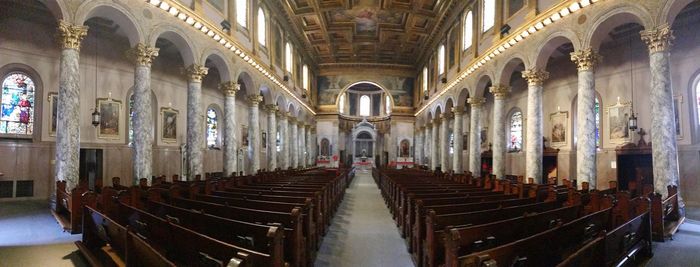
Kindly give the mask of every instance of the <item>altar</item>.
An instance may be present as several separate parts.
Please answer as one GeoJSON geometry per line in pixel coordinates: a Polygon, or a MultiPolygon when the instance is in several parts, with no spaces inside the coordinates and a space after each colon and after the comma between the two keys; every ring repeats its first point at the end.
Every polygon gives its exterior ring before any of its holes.
{"type": "Polygon", "coordinates": [[[351,150],[352,152],[353,166],[360,169],[370,169],[376,166],[374,161],[376,149],[375,147],[377,138],[376,129],[374,125],[370,123],[365,119],[354,127],[353,126],[352,137],[352,146],[351,150]]]}

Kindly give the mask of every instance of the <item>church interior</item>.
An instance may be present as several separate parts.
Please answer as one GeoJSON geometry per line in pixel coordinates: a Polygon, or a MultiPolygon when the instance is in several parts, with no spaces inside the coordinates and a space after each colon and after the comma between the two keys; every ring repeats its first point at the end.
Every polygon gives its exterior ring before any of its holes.
{"type": "Polygon", "coordinates": [[[700,161],[700,35],[692,28],[700,24],[700,0],[0,0],[0,266],[265,266],[276,267],[339,266],[700,266],[700,161]]]}

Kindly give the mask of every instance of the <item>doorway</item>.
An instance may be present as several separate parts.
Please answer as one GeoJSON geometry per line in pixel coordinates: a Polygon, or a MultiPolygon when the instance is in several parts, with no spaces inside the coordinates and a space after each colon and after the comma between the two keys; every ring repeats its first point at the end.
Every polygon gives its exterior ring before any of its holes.
{"type": "Polygon", "coordinates": [[[103,149],[80,149],[79,179],[79,184],[86,185],[88,186],[89,190],[93,190],[98,189],[102,187],[103,175],[103,149]]]}

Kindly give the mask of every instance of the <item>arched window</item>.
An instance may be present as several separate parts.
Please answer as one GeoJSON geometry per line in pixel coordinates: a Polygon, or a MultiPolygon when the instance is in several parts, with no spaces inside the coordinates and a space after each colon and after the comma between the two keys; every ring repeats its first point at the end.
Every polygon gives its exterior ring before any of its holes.
{"type": "Polygon", "coordinates": [[[235,4],[236,12],[236,22],[240,25],[245,28],[247,28],[247,0],[236,0],[236,6],[235,4]]]}
{"type": "Polygon", "coordinates": [[[473,15],[472,11],[469,11],[465,17],[464,23],[463,26],[463,50],[467,50],[468,49],[472,46],[473,32],[473,15]]]}
{"type": "Polygon", "coordinates": [[[438,50],[438,75],[442,75],[444,73],[445,69],[445,46],[441,44],[438,50]]]}
{"type": "Polygon", "coordinates": [[[293,61],[292,48],[291,44],[287,42],[285,45],[285,70],[291,73],[292,71],[293,65],[293,61]]]}
{"type": "Polygon", "coordinates": [[[2,89],[0,103],[1,108],[0,119],[0,134],[25,135],[32,135],[33,131],[35,99],[35,85],[32,79],[29,75],[22,72],[12,72],[5,76],[2,83],[2,89]]]}
{"type": "MultiPolygon", "coordinates": [[[[700,83],[699,81],[696,85],[695,91],[696,95],[696,106],[698,113],[698,124],[700,124],[700,83]]],[[[680,110],[680,107],[677,109],[680,110]]]]}
{"type": "Polygon", "coordinates": [[[454,154],[454,134],[452,131],[449,135],[449,154],[454,154]]]}
{"type": "Polygon", "coordinates": [[[207,119],[206,123],[207,129],[207,147],[212,148],[218,148],[219,131],[218,126],[218,115],[215,109],[209,108],[206,115],[207,119]]]}
{"type": "Polygon", "coordinates": [[[370,116],[371,114],[370,109],[371,111],[371,101],[369,96],[368,95],[364,95],[360,97],[360,116],[370,116]]]}
{"type": "Polygon", "coordinates": [[[483,0],[482,15],[482,32],[486,32],[494,26],[495,22],[496,9],[495,4],[495,0],[483,0]]]}
{"type": "Polygon", "coordinates": [[[423,76],[422,78],[423,88],[422,88],[425,94],[428,90],[428,69],[426,66],[423,70],[423,76]]]}
{"type": "Polygon", "coordinates": [[[279,131],[277,131],[276,136],[276,150],[277,152],[281,152],[281,136],[279,131]]]}
{"type": "Polygon", "coordinates": [[[307,90],[308,91],[310,87],[309,72],[308,66],[305,63],[302,68],[302,76],[303,88],[307,90]]]}
{"type": "Polygon", "coordinates": [[[391,96],[387,94],[385,97],[385,112],[387,115],[391,114],[391,96]]]}
{"type": "Polygon", "coordinates": [[[340,97],[338,106],[339,108],[339,112],[340,114],[344,114],[345,105],[345,101],[346,99],[345,94],[342,94],[340,97]]]}
{"type": "Polygon", "coordinates": [[[266,20],[265,14],[262,8],[258,8],[257,21],[257,36],[259,44],[263,46],[266,46],[266,39],[267,35],[266,20]]]}
{"type": "Polygon", "coordinates": [[[130,95],[128,103],[129,107],[129,116],[128,129],[129,127],[128,134],[128,146],[133,146],[134,138],[134,122],[133,124],[135,114],[134,103],[134,99],[135,101],[134,93],[130,95]]]}
{"type": "Polygon", "coordinates": [[[517,110],[511,114],[510,119],[510,136],[508,146],[508,150],[511,152],[517,152],[522,150],[523,126],[523,116],[521,111],[517,110]]]}

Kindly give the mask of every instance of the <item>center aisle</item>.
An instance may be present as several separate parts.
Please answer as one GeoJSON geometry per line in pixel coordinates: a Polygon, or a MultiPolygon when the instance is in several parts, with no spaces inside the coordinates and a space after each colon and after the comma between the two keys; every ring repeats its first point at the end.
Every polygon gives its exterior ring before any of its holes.
{"type": "Polygon", "coordinates": [[[354,179],[343,200],[338,212],[335,214],[328,232],[323,241],[315,262],[315,266],[320,266],[386,267],[409,267],[414,265],[394,221],[381,196],[380,192],[371,175],[371,171],[357,171],[354,179]]]}

